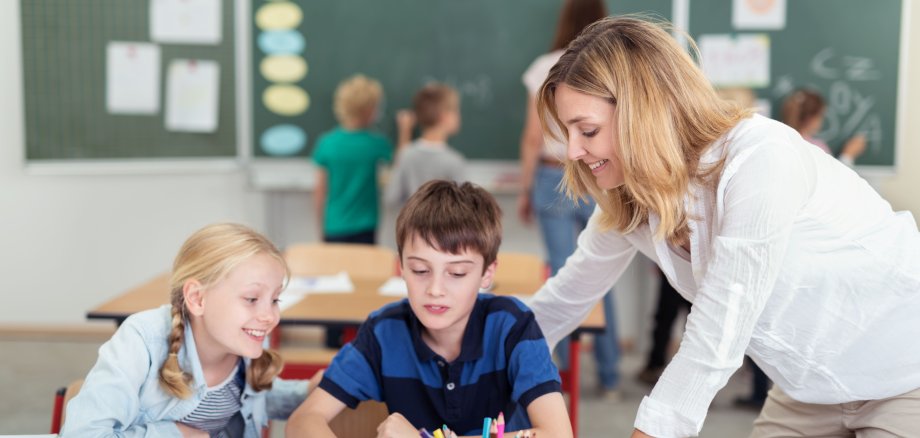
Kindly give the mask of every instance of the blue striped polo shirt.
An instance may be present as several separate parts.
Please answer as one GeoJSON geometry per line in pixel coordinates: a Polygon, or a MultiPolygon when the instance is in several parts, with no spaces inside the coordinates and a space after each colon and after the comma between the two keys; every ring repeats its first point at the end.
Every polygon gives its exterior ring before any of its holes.
{"type": "Polygon", "coordinates": [[[525,408],[535,399],[545,394],[560,391],[560,377],[532,312],[519,300],[509,297],[480,294],[473,308],[464,333],[460,355],[450,364],[428,347],[421,337],[423,327],[412,311],[406,299],[386,306],[372,313],[358,331],[356,338],[338,353],[326,371],[320,386],[352,409],[362,401],[370,399],[385,402],[390,413],[398,412],[417,428],[436,429],[445,424],[460,435],[479,435],[484,417],[494,417],[504,411],[508,431],[513,431],[532,427],[525,408]]]}

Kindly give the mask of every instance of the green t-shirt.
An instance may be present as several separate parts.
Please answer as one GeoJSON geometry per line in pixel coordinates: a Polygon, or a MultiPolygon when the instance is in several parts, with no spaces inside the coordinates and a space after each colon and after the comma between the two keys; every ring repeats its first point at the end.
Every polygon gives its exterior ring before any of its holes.
{"type": "Polygon", "coordinates": [[[313,161],[327,171],[328,192],[326,202],[323,229],[326,236],[339,236],[375,230],[378,222],[378,204],[377,167],[382,162],[390,163],[393,158],[393,148],[391,142],[382,135],[365,130],[351,131],[338,127],[320,136],[318,140],[313,155],[313,161]]]}

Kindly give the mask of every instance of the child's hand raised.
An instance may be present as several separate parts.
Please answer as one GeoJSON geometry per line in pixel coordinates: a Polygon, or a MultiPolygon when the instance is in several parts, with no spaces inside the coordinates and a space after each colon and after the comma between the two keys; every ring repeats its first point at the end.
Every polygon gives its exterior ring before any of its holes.
{"type": "Polygon", "coordinates": [[[405,417],[398,413],[393,413],[377,427],[377,438],[419,438],[419,430],[412,425],[405,417]]]}
{"type": "Polygon", "coordinates": [[[411,130],[414,126],[416,122],[416,118],[413,111],[404,109],[397,112],[396,117],[397,125],[400,130],[411,130]]]}

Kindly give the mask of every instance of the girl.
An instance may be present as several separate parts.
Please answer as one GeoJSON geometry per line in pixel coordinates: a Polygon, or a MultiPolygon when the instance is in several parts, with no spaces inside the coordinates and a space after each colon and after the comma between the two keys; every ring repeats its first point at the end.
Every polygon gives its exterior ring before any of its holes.
{"type": "Polygon", "coordinates": [[[681,437],[698,435],[712,399],[748,354],[775,383],[752,433],[754,437],[797,436],[920,436],[920,349],[906,347],[905,340],[920,339],[920,234],[910,213],[897,213],[858,175],[812,145],[784,124],[761,117],[719,98],[687,52],[662,28],[637,18],[608,18],[589,27],[568,47],[545,81],[538,98],[538,113],[567,140],[566,187],[572,197],[591,196],[599,206],[578,241],[578,248],[530,304],[550,344],[571,332],[616,281],[638,250],[657,263],[672,285],[692,303],[681,347],[639,409],[633,436],[681,437]]]}
{"type": "Polygon", "coordinates": [[[93,436],[258,437],[270,418],[286,418],[306,397],[308,382],[275,379],[282,367],[280,356],[275,352],[263,349],[264,340],[279,321],[278,297],[288,276],[287,265],[274,245],[263,236],[244,226],[233,224],[215,224],[197,231],[184,243],[174,262],[171,284],[171,304],[132,315],[100,349],[98,361],[88,375],[80,392],[68,405],[62,436],[93,436]]]}
{"type": "MultiPolygon", "coordinates": [[[[825,101],[817,92],[806,89],[799,89],[790,94],[784,101],[782,107],[783,121],[802,135],[804,139],[820,148],[826,153],[831,154],[831,150],[825,142],[816,136],[820,131],[823,124],[826,107],[825,101]]],[[[866,139],[864,134],[858,134],[845,142],[839,156],[840,161],[849,166],[853,166],[855,161],[864,151],[866,147],[866,139]]]]}

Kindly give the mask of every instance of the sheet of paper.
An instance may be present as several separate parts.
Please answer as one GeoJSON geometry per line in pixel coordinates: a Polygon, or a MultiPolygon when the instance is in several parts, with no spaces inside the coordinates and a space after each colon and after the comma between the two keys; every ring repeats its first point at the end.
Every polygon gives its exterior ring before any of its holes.
{"type": "Polygon", "coordinates": [[[702,67],[705,74],[715,87],[739,87],[760,88],[768,86],[770,81],[770,41],[768,36],[764,34],[742,34],[733,36],[725,34],[700,35],[699,43],[702,67]]]}
{"type": "Polygon", "coordinates": [[[306,293],[302,291],[287,289],[279,295],[279,307],[282,312],[291,307],[299,302],[305,297],[306,293]]]}
{"type": "Polygon", "coordinates": [[[107,43],[106,54],[106,108],[109,113],[118,114],[157,114],[160,109],[160,47],[154,44],[131,42],[114,42],[107,43]]]}
{"type": "Polygon", "coordinates": [[[354,286],[347,273],[343,271],[335,275],[326,276],[292,277],[286,289],[291,291],[305,294],[332,293],[350,293],[354,291],[354,286]]]}
{"type": "Polygon", "coordinates": [[[189,132],[215,132],[218,126],[219,82],[219,65],[216,61],[202,60],[176,59],[170,63],[167,73],[167,89],[165,126],[167,130],[189,132]]]}
{"type": "Polygon", "coordinates": [[[786,0],[733,0],[732,18],[732,22],[735,29],[781,30],[785,27],[786,17],[786,0]]]}
{"type": "Polygon", "coordinates": [[[222,20],[221,0],[149,0],[151,39],[157,42],[175,44],[200,44],[215,45],[220,43],[222,38],[221,28],[222,20]]]}
{"type": "Polygon", "coordinates": [[[387,296],[406,297],[408,294],[407,286],[405,280],[401,277],[395,276],[390,278],[378,289],[378,293],[383,296],[387,296]]]}

